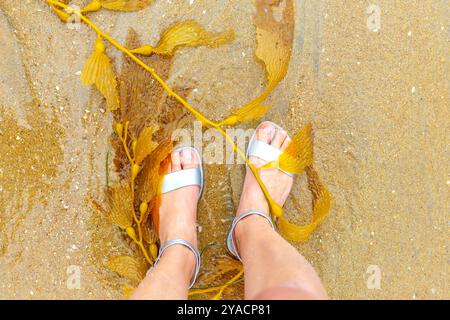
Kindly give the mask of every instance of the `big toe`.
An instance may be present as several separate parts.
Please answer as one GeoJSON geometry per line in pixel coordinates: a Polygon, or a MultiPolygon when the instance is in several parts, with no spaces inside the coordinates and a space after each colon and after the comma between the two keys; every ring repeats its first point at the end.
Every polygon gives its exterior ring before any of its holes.
{"type": "Polygon", "coordinates": [[[178,171],[182,169],[181,162],[181,156],[179,151],[173,151],[171,155],[171,159],[170,172],[174,172],[178,171]]]}
{"type": "Polygon", "coordinates": [[[256,138],[261,141],[267,143],[265,144],[269,144],[271,143],[275,133],[275,128],[272,123],[268,122],[263,122],[258,128],[256,134],[256,138]]]}
{"type": "MultiPolygon", "coordinates": [[[[255,134],[256,139],[270,145],[274,137],[276,129],[272,123],[270,122],[262,122],[258,127],[255,134]]],[[[256,157],[250,157],[249,159],[251,163],[257,167],[259,167],[265,164],[266,163],[262,160],[256,157]]]]}

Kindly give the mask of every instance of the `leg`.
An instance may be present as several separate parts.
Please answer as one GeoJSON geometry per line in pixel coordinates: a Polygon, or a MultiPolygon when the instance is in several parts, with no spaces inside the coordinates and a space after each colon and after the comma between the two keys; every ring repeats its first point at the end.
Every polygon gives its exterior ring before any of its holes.
{"type": "MultiPolygon", "coordinates": [[[[257,216],[250,216],[240,221],[235,230],[235,240],[244,265],[245,275],[245,298],[250,299],[326,299],[327,295],[318,276],[312,267],[301,254],[276,232],[271,227],[264,218],[257,216]]],[[[253,209],[269,212],[268,204],[256,180],[250,170],[247,171],[237,215],[253,209]]],[[[261,178],[275,201],[282,205],[286,201],[292,186],[293,178],[277,170],[266,170],[261,172],[261,178]]],[[[276,130],[270,123],[264,123],[258,130],[256,137],[261,140],[279,149],[284,150],[290,141],[285,132],[276,130]]],[[[249,159],[257,168],[263,164],[262,160],[255,158],[249,159]]]]}
{"type": "MultiPolygon", "coordinates": [[[[132,299],[156,299],[160,300],[167,299],[187,299],[189,285],[195,269],[195,258],[192,252],[186,247],[179,245],[175,245],[167,249],[162,256],[159,262],[155,267],[144,279],[133,294],[132,299]]],[[[180,238],[186,240],[197,247],[196,224],[196,215],[199,190],[199,186],[188,186],[162,195],[160,214],[160,225],[159,230],[160,240],[163,244],[170,240],[180,238]]],[[[171,165],[168,173],[180,170],[193,168],[199,165],[195,155],[192,150],[186,149],[181,152],[173,152],[171,158],[171,165]]]]}

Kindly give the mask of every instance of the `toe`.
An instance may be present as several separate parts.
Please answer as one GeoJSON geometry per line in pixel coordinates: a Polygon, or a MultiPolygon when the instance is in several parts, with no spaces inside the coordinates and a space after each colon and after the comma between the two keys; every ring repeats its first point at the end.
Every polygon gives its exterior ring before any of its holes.
{"type": "Polygon", "coordinates": [[[176,151],[173,151],[171,155],[171,172],[173,172],[181,170],[181,159],[180,152],[176,151]]]}
{"type": "Polygon", "coordinates": [[[274,136],[275,132],[275,127],[269,122],[263,122],[258,128],[256,134],[257,140],[263,141],[264,142],[268,144],[270,144],[274,136]]]}
{"type": "Polygon", "coordinates": [[[280,149],[284,142],[287,136],[287,132],[281,129],[277,129],[276,132],[275,136],[273,139],[271,143],[271,146],[276,147],[274,148],[280,149]]]}
{"type": "Polygon", "coordinates": [[[284,141],[280,149],[282,151],[284,151],[290,143],[291,142],[291,138],[288,136],[287,136],[284,141]]]}
{"type": "Polygon", "coordinates": [[[198,161],[197,156],[193,149],[189,148],[185,148],[181,153],[181,165],[183,169],[188,169],[197,167],[199,165],[198,161]]]}

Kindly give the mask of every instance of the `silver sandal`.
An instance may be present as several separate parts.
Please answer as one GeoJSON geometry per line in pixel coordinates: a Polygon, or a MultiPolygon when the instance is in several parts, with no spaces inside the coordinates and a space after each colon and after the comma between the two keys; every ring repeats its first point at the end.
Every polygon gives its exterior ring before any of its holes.
{"type": "MultiPolygon", "coordinates": [[[[189,169],[181,170],[165,175],[162,184],[162,194],[167,193],[188,186],[200,186],[199,200],[203,192],[203,177],[202,160],[200,155],[197,150],[191,147],[181,147],[174,150],[174,152],[180,152],[186,149],[192,149],[196,155],[199,163],[198,167],[189,169]]],[[[164,252],[170,247],[174,245],[182,245],[191,250],[195,257],[196,263],[195,271],[189,288],[191,288],[195,283],[200,270],[201,259],[199,251],[189,242],[183,239],[174,239],[168,241],[160,248],[158,256],[150,269],[148,270],[147,274],[156,266],[164,252]]]]}
{"type": "MultiPolygon", "coordinates": [[[[266,143],[256,139],[256,133],[257,131],[263,123],[269,123],[274,126],[278,130],[283,130],[280,126],[274,123],[269,121],[265,121],[258,125],[249,142],[246,154],[247,159],[252,156],[259,158],[267,163],[274,161],[278,159],[282,152],[282,151],[271,146],[266,143]]],[[[255,210],[251,210],[241,215],[236,217],[235,217],[229,230],[227,237],[227,246],[230,253],[236,258],[241,261],[241,258],[237,251],[234,239],[234,231],[237,224],[243,219],[251,215],[257,215],[265,218],[270,224],[275,231],[275,227],[271,218],[267,213],[261,211],[255,210]]],[[[294,174],[280,169],[279,170],[292,177],[294,174]]]]}

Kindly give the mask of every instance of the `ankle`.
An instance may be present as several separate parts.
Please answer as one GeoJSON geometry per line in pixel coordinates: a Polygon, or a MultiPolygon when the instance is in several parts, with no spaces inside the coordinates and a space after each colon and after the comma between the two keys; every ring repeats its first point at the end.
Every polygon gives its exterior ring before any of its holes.
{"type": "Polygon", "coordinates": [[[181,270],[181,274],[183,279],[186,283],[190,284],[195,271],[196,264],[196,260],[194,255],[192,251],[186,247],[181,245],[175,245],[170,247],[165,251],[161,257],[160,263],[168,264],[169,268],[173,268],[177,270],[181,270]]]}
{"type": "Polygon", "coordinates": [[[255,210],[269,214],[270,209],[266,199],[265,199],[264,195],[261,195],[257,192],[246,192],[245,194],[243,193],[241,197],[241,200],[238,207],[236,216],[239,216],[249,211],[254,210],[255,210]]]}
{"type": "Polygon", "coordinates": [[[240,254],[242,252],[239,250],[254,239],[260,239],[264,233],[272,231],[272,227],[265,218],[257,215],[251,215],[239,221],[234,230],[234,237],[237,249],[240,254]]]}
{"type": "MultiPolygon", "coordinates": [[[[160,239],[162,246],[169,241],[175,239],[183,239],[188,242],[195,247],[197,247],[197,236],[196,231],[197,233],[195,221],[183,221],[179,220],[181,226],[172,226],[163,232],[160,232],[160,239]]],[[[175,248],[179,248],[176,245],[175,248]]]]}

